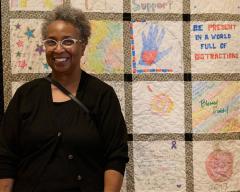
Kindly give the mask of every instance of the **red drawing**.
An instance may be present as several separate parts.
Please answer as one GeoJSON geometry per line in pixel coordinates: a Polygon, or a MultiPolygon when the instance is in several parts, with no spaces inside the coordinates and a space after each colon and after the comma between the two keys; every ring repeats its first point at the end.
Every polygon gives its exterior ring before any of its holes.
{"type": "Polygon", "coordinates": [[[156,50],[145,50],[144,52],[143,50],[142,56],[142,60],[148,65],[152,65],[156,59],[158,51],[156,50]]]}
{"type": "Polygon", "coordinates": [[[153,91],[150,85],[147,86],[147,87],[150,92],[154,92],[153,91]]]}
{"type": "Polygon", "coordinates": [[[27,65],[26,61],[24,60],[20,60],[22,61],[17,61],[17,66],[21,68],[25,68],[27,65]]]}
{"type": "Polygon", "coordinates": [[[23,44],[24,42],[20,40],[19,39],[17,43],[16,43],[18,47],[23,47],[23,44]]]}
{"type": "Polygon", "coordinates": [[[224,151],[220,149],[217,149],[212,152],[209,155],[205,163],[205,165],[207,172],[208,176],[215,182],[222,182],[226,181],[232,176],[233,172],[233,160],[234,158],[232,153],[228,151],[224,151]]]}

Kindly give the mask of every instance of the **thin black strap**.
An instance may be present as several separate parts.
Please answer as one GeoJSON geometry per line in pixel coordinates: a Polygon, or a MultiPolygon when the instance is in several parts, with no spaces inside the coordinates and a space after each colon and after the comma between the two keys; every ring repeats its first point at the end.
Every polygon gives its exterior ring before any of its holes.
{"type": "Polygon", "coordinates": [[[89,111],[87,107],[76,97],[61,84],[57,81],[49,77],[43,77],[51,83],[53,84],[60,89],[63,93],[69,97],[74,101],[87,113],[89,113],[89,111]]]}

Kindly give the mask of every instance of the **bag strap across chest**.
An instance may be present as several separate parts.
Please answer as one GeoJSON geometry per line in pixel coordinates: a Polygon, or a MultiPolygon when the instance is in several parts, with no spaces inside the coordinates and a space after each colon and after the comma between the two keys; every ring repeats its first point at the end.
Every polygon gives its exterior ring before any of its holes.
{"type": "Polygon", "coordinates": [[[83,109],[88,115],[89,113],[89,109],[76,97],[62,85],[62,84],[55,80],[49,77],[43,77],[58,88],[66,95],[79,105],[79,107],[83,109]]]}

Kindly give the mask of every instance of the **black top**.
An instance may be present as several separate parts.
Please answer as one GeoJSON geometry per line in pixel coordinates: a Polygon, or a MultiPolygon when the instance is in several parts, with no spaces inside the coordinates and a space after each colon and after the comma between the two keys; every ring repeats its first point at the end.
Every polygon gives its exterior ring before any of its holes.
{"type": "Polygon", "coordinates": [[[34,80],[23,85],[17,90],[8,107],[1,124],[0,133],[0,178],[15,178],[14,192],[50,192],[54,191],[63,192],[92,192],[103,191],[104,179],[104,170],[111,169],[118,171],[123,174],[125,169],[125,165],[128,160],[127,133],[125,123],[121,111],[119,102],[113,88],[96,78],[82,71],[80,84],[78,88],[77,95],[78,99],[90,110],[90,114],[86,114],[73,100],[57,103],[52,103],[51,87],[50,83],[43,78],[34,80]]]}

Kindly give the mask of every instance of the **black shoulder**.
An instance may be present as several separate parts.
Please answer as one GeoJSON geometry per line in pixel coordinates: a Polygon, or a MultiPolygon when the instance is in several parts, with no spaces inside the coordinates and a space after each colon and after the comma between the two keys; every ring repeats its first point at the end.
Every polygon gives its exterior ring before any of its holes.
{"type": "Polygon", "coordinates": [[[93,91],[97,93],[104,93],[109,91],[113,91],[113,87],[96,77],[85,72],[83,72],[86,77],[87,89],[91,89],[93,91]]]}
{"type": "Polygon", "coordinates": [[[28,96],[32,94],[34,95],[35,93],[39,93],[39,90],[40,92],[42,88],[47,87],[45,86],[49,83],[43,78],[37,78],[39,79],[35,79],[31,81],[27,82],[22,85],[17,89],[16,93],[21,95],[22,96],[28,96]]]}

